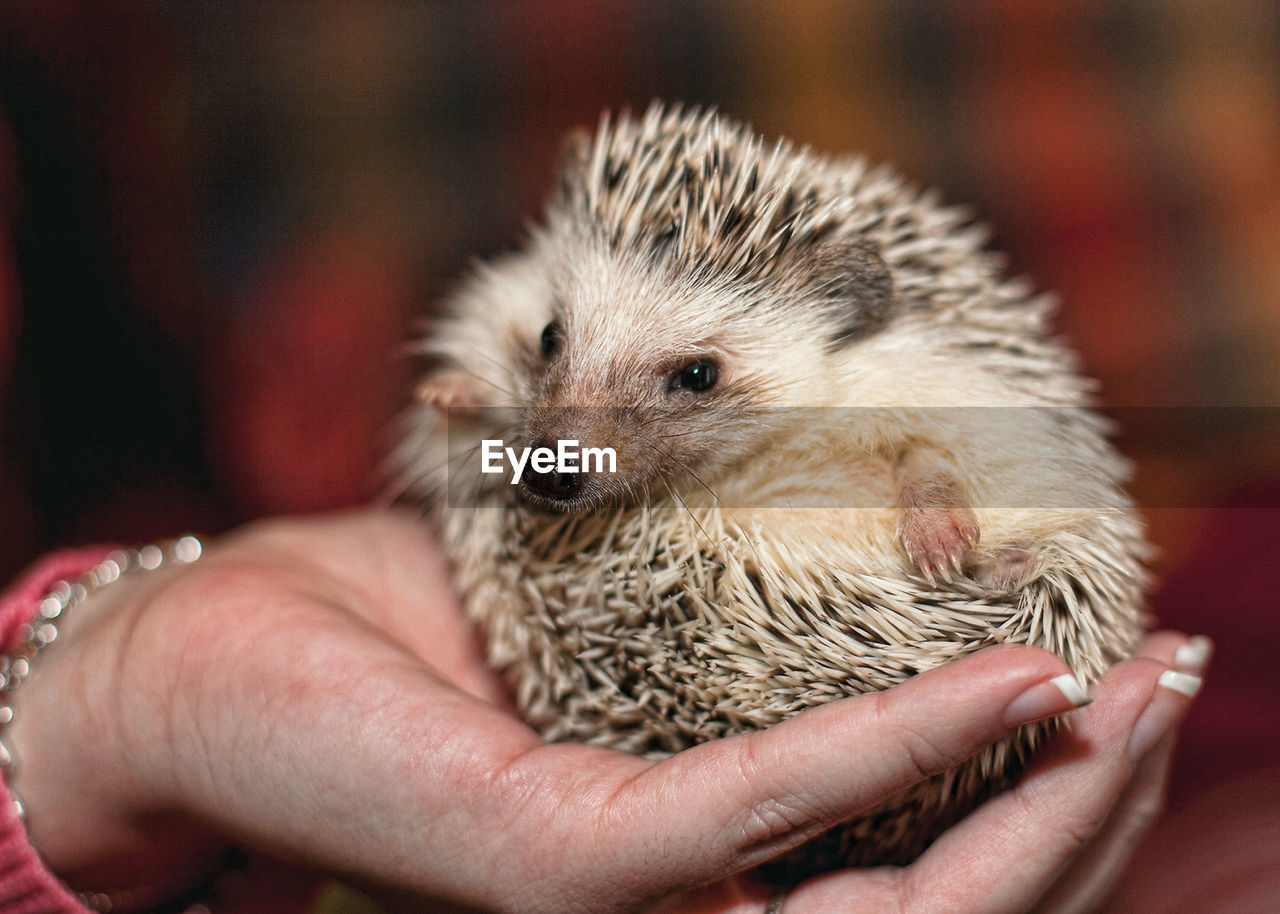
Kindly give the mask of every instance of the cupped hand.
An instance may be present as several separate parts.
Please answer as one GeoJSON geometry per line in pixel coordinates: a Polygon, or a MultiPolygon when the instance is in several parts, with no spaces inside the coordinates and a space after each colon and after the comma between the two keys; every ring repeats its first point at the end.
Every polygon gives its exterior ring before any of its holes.
{"type": "MultiPolygon", "coordinates": [[[[1004,645],[918,676],[896,689],[815,708],[764,732],[706,743],[658,763],[584,746],[546,744],[513,716],[461,616],[438,548],[423,524],[406,514],[373,511],[328,518],[266,522],[210,544],[199,564],[128,578],[99,591],[72,615],[17,694],[9,740],[21,761],[14,785],[25,801],[32,840],[53,868],[78,889],[111,889],[185,878],[228,841],[245,843],[333,871],[486,910],[537,912],[661,910],[762,912],[768,894],[739,875],[932,773],[952,766],[1023,722],[1066,711],[1071,703],[1051,681],[1067,669],[1043,650],[1004,645]]],[[[1043,752],[1018,787],[981,807],[908,868],[839,872],[800,885],[785,900],[785,914],[873,910],[1025,910],[1039,903],[1077,910],[1098,898],[1157,803],[1184,695],[1156,684],[1185,637],[1153,637],[1139,658],[1117,667],[1095,691],[1097,701],[1043,752]]]]}
{"type": "Polygon", "coordinates": [[[1148,638],[1134,659],[1118,665],[1093,689],[1094,703],[1072,714],[1070,729],[1060,732],[1039,751],[1016,787],[990,800],[941,836],[913,865],[836,872],[811,879],[782,896],[746,882],[721,883],[670,901],[654,910],[687,914],[761,914],[771,900],[778,914],[845,914],[890,911],[1008,912],[1090,912],[1099,910],[1140,838],[1162,811],[1178,724],[1199,687],[1208,658],[1208,641],[1163,631],[1148,638]]]}

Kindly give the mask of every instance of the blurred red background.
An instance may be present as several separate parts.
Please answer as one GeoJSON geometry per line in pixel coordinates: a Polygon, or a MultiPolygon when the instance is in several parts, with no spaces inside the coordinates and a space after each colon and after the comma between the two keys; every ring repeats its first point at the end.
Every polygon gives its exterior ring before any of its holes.
{"type": "Polygon", "coordinates": [[[1119,443],[1138,463],[1135,488],[1162,554],[1155,607],[1165,624],[1214,635],[1220,648],[1210,685],[1187,727],[1172,801],[1185,810],[1210,787],[1247,774],[1275,803],[1280,693],[1271,653],[1279,638],[1272,558],[1280,548],[1280,370],[1280,7],[1271,2],[829,2],[649,2],[626,4],[455,2],[397,4],[318,0],[306,4],[10,2],[0,8],[0,578],[4,580],[45,549],[88,540],[137,541],[188,529],[216,532],[255,515],[353,505],[370,498],[410,376],[399,347],[468,260],[510,247],[542,204],[562,134],[611,107],[643,108],[652,97],[715,105],[760,129],[829,152],[862,151],[986,214],[1013,268],[1061,297],[1060,324],[1125,427],[1119,443]]]}

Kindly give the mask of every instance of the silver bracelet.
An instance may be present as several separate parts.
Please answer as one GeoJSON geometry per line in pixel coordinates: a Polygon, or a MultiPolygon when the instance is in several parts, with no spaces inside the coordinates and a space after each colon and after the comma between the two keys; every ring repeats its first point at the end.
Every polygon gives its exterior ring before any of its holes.
{"type": "Polygon", "coordinates": [[[11,655],[0,656],[0,772],[7,783],[19,818],[25,819],[25,809],[13,790],[12,778],[18,761],[4,740],[5,732],[13,719],[11,696],[29,675],[34,658],[57,638],[61,620],[83,603],[91,594],[124,577],[170,565],[183,565],[196,561],[202,555],[202,545],[195,536],[184,536],[177,539],[133,549],[115,550],[75,581],[56,581],[39,601],[35,616],[20,629],[19,643],[11,655]]]}

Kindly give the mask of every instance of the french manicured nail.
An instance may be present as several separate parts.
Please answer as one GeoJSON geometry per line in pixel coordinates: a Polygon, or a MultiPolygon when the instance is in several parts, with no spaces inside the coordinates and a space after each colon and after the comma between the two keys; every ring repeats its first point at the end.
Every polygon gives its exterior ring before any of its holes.
{"type": "Polygon", "coordinates": [[[1202,635],[1194,635],[1174,652],[1174,665],[1178,670],[1197,675],[1201,674],[1206,668],[1213,652],[1213,643],[1209,637],[1202,635]]]}
{"type": "Polygon", "coordinates": [[[1074,675],[1067,673],[1034,685],[1015,698],[1006,709],[1003,720],[1005,727],[1014,727],[1063,713],[1089,704],[1093,700],[1074,675]]]}
{"type": "MultiPolygon", "coordinates": [[[[1136,761],[1146,755],[1172,727],[1182,713],[1182,704],[1178,702],[1161,701],[1158,690],[1156,695],[1135,724],[1129,739],[1129,757],[1136,761]]],[[[1158,679],[1159,686],[1187,698],[1193,698],[1203,685],[1201,677],[1177,670],[1169,669],[1161,673],[1158,679]]]]}
{"type": "Polygon", "coordinates": [[[1189,698],[1195,697],[1202,685],[1202,677],[1173,669],[1162,672],[1158,680],[1158,684],[1181,694],[1189,698]]]}

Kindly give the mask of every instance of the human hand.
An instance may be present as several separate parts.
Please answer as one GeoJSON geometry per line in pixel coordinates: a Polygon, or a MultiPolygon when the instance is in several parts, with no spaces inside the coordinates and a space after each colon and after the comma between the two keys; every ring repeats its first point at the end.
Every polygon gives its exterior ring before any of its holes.
{"type": "MultiPolygon", "coordinates": [[[[54,869],[77,888],[107,889],[186,878],[230,839],[330,869],[487,910],[607,912],[658,903],[734,905],[733,891],[757,914],[764,900],[732,877],[973,753],[1019,723],[1068,709],[1064,695],[1047,682],[1066,668],[1046,652],[1009,645],[920,675],[899,688],[814,709],[762,733],[708,743],[658,763],[582,746],[545,744],[511,714],[463,623],[436,546],[422,524],[406,514],[366,513],[335,518],[270,522],[213,543],[199,564],[127,579],[102,590],[72,615],[18,694],[9,739],[22,761],[15,786],[26,802],[32,839],[54,869]]],[[[1021,786],[955,828],[904,877],[880,871],[835,874],[801,886],[787,901],[787,912],[857,910],[887,898],[920,899],[935,887],[961,899],[955,866],[1002,868],[1000,877],[971,883],[993,892],[1019,867],[1020,899],[1048,887],[1060,863],[1084,843],[1106,793],[1118,798],[1127,779],[1123,733],[1149,703],[1156,736],[1168,730],[1185,702],[1156,691],[1157,660],[1135,660],[1114,672],[1075,731],[1088,750],[1041,762],[1021,786]],[[988,848],[976,861],[962,829],[988,848]],[[1039,848],[1033,865],[1017,835],[1039,848]],[[1070,838],[1058,831],[1066,804],[1070,838]]],[[[1166,635],[1149,649],[1166,656],[1177,639],[1166,635]]]]}
{"type": "Polygon", "coordinates": [[[761,885],[738,881],[721,883],[670,901],[656,910],[689,914],[803,914],[846,914],[887,911],[1076,912],[1096,911],[1121,873],[1137,842],[1162,811],[1179,722],[1200,685],[1212,648],[1208,640],[1163,631],[1149,637],[1133,659],[1116,667],[1093,689],[1094,703],[1072,715],[1070,729],[1060,732],[1039,751],[1016,787],[992,799],[948,831],[910,867],[839,871],[812,879],[780,897],[761,885]]]}

